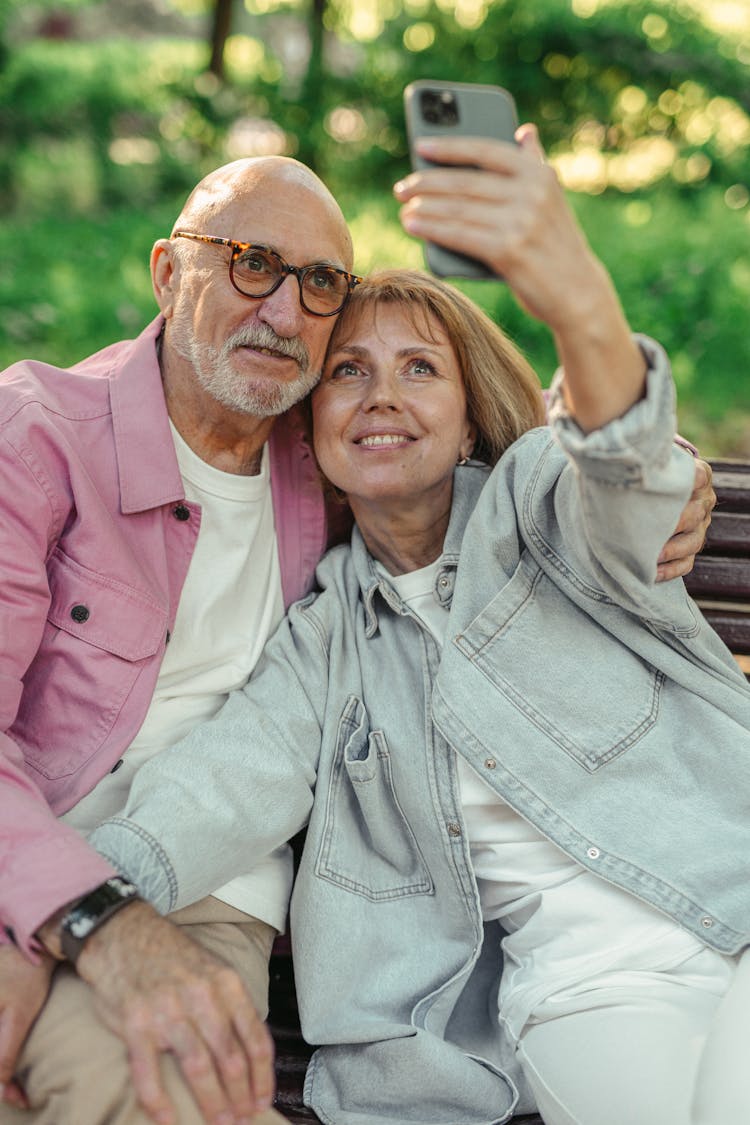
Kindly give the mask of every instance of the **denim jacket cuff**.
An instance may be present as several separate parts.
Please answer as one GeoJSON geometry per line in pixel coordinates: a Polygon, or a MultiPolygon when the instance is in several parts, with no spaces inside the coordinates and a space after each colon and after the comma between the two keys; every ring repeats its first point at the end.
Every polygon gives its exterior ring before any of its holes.
{"type": "Polygon", "coordinates": [[[645,336],[634,335],[648,365],[645,395],[623,415],[588,433],[584,433],[566,408],[562,393],[563,370],[557,370],[550,391],[549,422],[557,440],[572,459],[586,464],[586,471],[593,476],[619,483],[640,482],[650,469],[663,469],[669,464],[675,430],[675,394],[668,357],[659,344],[645,336]]]}
{"type": "Polygon", "coordinates": [[[175,908],[178,890],[177,877],[166,853],[157,840],[136,823],[121,817],[113,817],[100,824],[88,838],[88,842],[124,876],[136,885],[142,897],[146,899],[162,914],[168,913],[175,908]]]}

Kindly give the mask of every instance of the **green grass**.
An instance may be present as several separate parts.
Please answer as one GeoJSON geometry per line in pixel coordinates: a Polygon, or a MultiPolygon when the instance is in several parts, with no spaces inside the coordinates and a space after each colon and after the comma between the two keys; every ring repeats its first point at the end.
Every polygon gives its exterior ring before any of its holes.
{"type": "Polygon", "coordinates": [[[17,359],[27,356],[66,366],[118,338],[137,334],[157,311],[151,288],[148,266],[150,248],[155,239],[169,231],[176,208],[163,204],[149,212],[124,210],[90,219],[76,217],[31,219],[0,224],[0,257],[5,265],[0,274],[0,363],[3,367],[17,359]]]}

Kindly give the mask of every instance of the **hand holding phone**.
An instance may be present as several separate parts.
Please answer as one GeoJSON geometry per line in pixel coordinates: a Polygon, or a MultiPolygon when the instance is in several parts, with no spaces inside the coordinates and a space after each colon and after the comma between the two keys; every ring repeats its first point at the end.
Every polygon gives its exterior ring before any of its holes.
{"type": "Polygon", "coordinates": [[[394,186],[395,195],[402,205],[401,222],[407,232],[437,246],[428,250],[430,267],[442,276],[479,278],[486,277],[503,278],[523,307],[557,333],[564,332],[597,303],[597,295],[602,292],[601,267],[581,231],[553,167],[547,164],[533,124],[520,127],[515,145],[484,137],[448,137],[444,133],[430,138],[428,149],[422,153],[432,161],[394,186]]]}
{"type": "MultiPolygon", "coordinates": [[[[413,169],[434,167],[415,150],[416,143],[420,138],[441,137],[480,137],[513,142],[518,123],[514,100],[506,90],[496,86],[422,80],[410,84],[404,91],[405,115],[413,169]]],[[[477,259],[428,241],[425,247],[426,261],[432,272],[439,276],[474,278],[491,278],[497,276],[487,265],[477,259]]]]}

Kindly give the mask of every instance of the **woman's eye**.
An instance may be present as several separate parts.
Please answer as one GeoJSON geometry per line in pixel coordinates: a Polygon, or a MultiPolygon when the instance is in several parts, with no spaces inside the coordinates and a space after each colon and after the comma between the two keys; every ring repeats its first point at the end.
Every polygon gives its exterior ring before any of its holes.
{"type": "Polygon", "coordinates": [[[333,369],[329,378],[336,380],[351,379],[356,379],[362,375],[362,369],[353,363],[348,361],[337,364],[333,369]]]}
{"type": "Polygon", "coordinates": [[[435,370],[432,364],[425,360],[421,359],[416,359],[411,362],[409,369],[410,373],[417,375],[433,375],[435,370]]]}

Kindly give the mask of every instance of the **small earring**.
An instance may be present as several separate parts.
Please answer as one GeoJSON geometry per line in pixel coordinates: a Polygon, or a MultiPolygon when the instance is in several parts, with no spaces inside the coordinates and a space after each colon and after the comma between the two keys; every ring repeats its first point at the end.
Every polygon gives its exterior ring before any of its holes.
{"type": "Polygon", "coordinates": [[[458,465],[456,466],[463,466],[467,464],[469,459],[467,456],[463,456],[458,459],[456,464],[458,465]]]}

